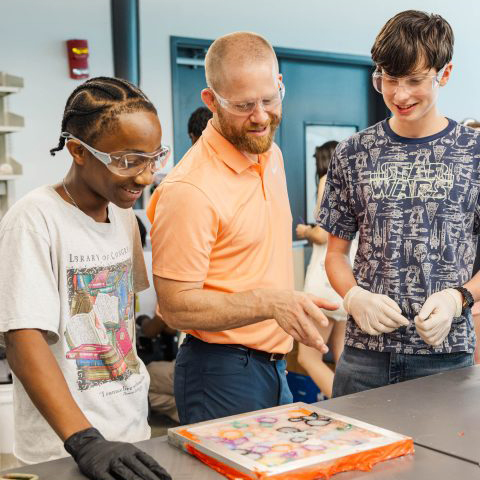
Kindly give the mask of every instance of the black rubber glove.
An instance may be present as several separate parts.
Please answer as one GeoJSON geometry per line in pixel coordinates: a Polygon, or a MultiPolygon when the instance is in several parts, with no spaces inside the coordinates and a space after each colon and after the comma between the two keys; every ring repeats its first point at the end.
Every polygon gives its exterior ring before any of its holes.
{"type": "Polygon", "coordinates": [[[130,443],[107,441],[97,429],[90,428],[76,433],[69,437],[64,444],[66,451],[73,457],[82,473],[92,480],[172,480],[171,476],[150,456],[130,443]]]}

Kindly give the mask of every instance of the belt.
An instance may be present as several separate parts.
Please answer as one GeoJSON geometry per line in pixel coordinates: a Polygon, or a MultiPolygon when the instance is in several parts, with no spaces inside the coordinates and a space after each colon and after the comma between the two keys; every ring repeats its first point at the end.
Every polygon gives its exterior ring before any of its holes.
{"type": "Polygon", "coordinates": [[[243,351],[250,353],[250,355],[254,357],[258,357],[264,360],[273,361],[280,361],[286,359],[286,354],[276,353],[272,353],[254,349],[247,347],[243,345],[235,344],[214,344],[205,342],[190,334],[186,334],[187,339],[196,341],[206,345],[216,345],[243,351]]]}

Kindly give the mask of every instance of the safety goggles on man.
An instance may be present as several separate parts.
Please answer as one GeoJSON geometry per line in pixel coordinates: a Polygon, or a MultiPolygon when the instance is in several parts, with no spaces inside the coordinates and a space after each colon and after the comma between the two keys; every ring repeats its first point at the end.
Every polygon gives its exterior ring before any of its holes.
{"type": "Polygon", "coordinates": [[[233,101],[225,99],[220,95],[211,87],[209,88],[213,93],[219,103],[225,110],[234,115],[243,116],[251,115],[255,110],[258,104],[266,113],[274,109],[282,102],[285,94],[285,87],[282,82],[279,82],[279,86],[277,92],[273,95],[269,97],[252,101],[233,101]]]}
{"type": "Polygon", "coordinates": [[[393,77],[387,74],[377,70],[372,74],[373,85],[376,91],[382,94],[385,93],[394,93],[397,89],[401,87],[408,91],[411,95],[425,93],[429,93],[439,85],[447,66],[446,64],[440,71],[433,75],[418,74],[402,77],[393,77]]]}
{"type": "Polygon", "coordinates": [[[72,139],[77,141],[106,166],[112,173],[123,176],[136,176],[142,173],[148,166],[153,173],[164,167],[170,155],[170,148],[167,146],[161,146],[157,151],[150,153],[140,153],[128,151],[123,151],[108,153],[97,150],[72,135],[68,132],[62,132],[61,136],[67,139],[72,139]]]}

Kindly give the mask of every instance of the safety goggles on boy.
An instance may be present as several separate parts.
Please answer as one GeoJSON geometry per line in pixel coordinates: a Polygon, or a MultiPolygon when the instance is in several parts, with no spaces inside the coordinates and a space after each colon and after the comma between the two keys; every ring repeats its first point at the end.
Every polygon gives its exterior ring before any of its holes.
{"type": "Polygon", "coordinates": [[[235,115],[242,116],[251,115],[255,110],[258,104],[265,112],[273,111],[283,100],[285,93],[285,87],[280,80],[277,92],[271,96],[266,98],[249,101],[233,101],[225,99],[220,95],[211,87],[209,88],[213,93],[220,105],[228,112],[235,115]]]}
{"type": "Polygon", "coordinates": [[[439,85],[447,66],[446,64],[440,71],[433,75],[425,74],[418,74],[402,77],[393,77],[381,71],[377,70],[372,74],[372,80],[375,90],[380,93],[394,93],[398,87],[402,87],[412,95],[426,93],[430,92],[439,85]]]}
{"type": "Polygon", "coordinates": [[[159,170],[164,167],[170,155],[170,148],[167,146],[161,146],[157,151],[150,153],[140,153],[128,151],[123,151],[108,153],[102,152],[95,149],[79,139],[67,132],[62,132],[61,136],[68,140],[72,139],[77,141],[106,166],[112,173],[123,176],[135,176],[141,174],[148,166],[154,172],[159,170]]]}

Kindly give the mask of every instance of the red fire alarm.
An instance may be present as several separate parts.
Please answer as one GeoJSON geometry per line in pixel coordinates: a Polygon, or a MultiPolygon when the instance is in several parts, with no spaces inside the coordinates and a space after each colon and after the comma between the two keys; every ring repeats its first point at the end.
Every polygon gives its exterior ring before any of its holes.
{"type": "Polygon", "coordinates": [[[70,78],[75,79],[83,79],[89,77],[88,58],[89,54],[88,41],[79,39],[72,39],[66,41],[69,64],[70,78]]]}

